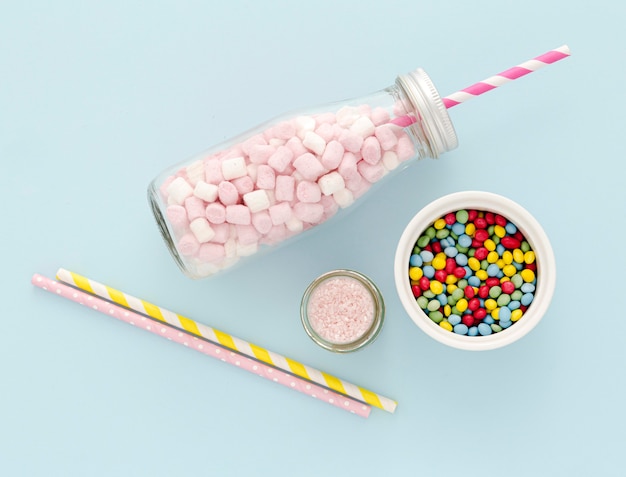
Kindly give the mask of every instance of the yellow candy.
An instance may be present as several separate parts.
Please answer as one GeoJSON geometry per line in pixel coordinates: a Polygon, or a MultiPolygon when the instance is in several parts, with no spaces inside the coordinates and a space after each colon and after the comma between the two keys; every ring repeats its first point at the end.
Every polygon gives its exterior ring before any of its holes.
{"type": "Polygon", "coordinates": [[[446,266],[446,255],[443,253],[438,253],[433,259],[431,264],[435,270],[443,270],[446,266]]]}
{"type": "Polygon", "coordinates": [[[513,250],[513,260],[518,263],[523,263],[524,259],[524,252],[520,249],[518,248],[513,250]]]}
{"type": "Polygon", "coordinates": [[[446,320],[442,320],[439,324],[440,326],[448,331],[452,331],[453,329],[452,325],[446,320]]]}
{"type": "Polygon", "coordinates": [[[462,298],[457,301],[456,306],[457,310],[462,313],[463,312],[467,310],[468,306],[468,301],[464,298],[462,298]]]}
{"type": "Polygon", "coordinates": [[[450,287],[458,281],[458,278],[455,276],[451,274],[447,276],[445,281],[447,286],[448,285],[450,286],[447,288],[448,292],[452,292],[450,291],[450,287]]]}
{"type": "Polygon", "coordinates": [[[496,307],[497,309],[497,304],[496,300],[490,298],[490,299],[485,300],[485,301],[484,305],[487,311],[490,311],[495,309],[496,307]]]}
{"type": "Polygon", "coordinates": [[[448,284],[447,289],[447,293],[451,294],[451,292],[452,294],[457,287],[458,289],[457,285],[453,284],[448,284]]]}
{"type": "Polygon", "coordinates": [[[513,260],[513,254],[509,250],[505,250],[502,256],[502,260],[508,265],[508,264],[512,264],[513,260]]]}
{"type": "Polygon", "coordinates": [[[511,321],[513,322],[517,321],[521,318],[523,314],[522,310],[518,308],[518,309],[513,310],[511,313],[511,321]]]}
{"type": "Polygon", "coordinates": [[[411,280],[418,281],[423,276],[423,272],[421,268],[419,267],[410,267],[409,270],[409,276],[411,280]]]}
{"type": "Polygon", "coordinates": [[[488,277],[486,270],[484,270],[480,269],[475,272],[475,276],[481,280],[486,280],[488,277]]]}
{"type": "Polygon", "coordinates": [[[444,228],[446,225],[445,219],[441,218],[434,222],[433,226],[436,230],[440,230],[444,228]]]}
{"type": "Polygon", "coordinates": [[[500,258],[495,262],[497,266],[501,269],[503,269],[506,264],[502,258],[500,258]]]}
{"type": "Polygon", "coordinates": [[[474,257],[472,257],[468,259],[468,265],[472,271],[476,272],[477,271],[481,269],[480,261],[474,257]]]}
{"type": "Polygon", "coordinates": [[[443,293],[443,284],[440,282],[436,280],[432,280],[430,283],[430,291],[435,294],[438,295],[442,293],[443,293]]]}
{"type": "Polygon", "coordinates": [[[495,225],[494,228],[494,232],[497,237],[502,238],[506,235],[506,231],[505,228],[500,225],[495,225]]]}
{"type": "Polygon", "coordinates": [[[510,265],[506,265],[502,268],[503,272],[506,277],[511,277],[517,273],[517,270],[515,266],[511,264],[510,265]]]}
{"type": "MultiPolygon", "coordinates": [[[[498,252],[492,251],[487,255],[487,259],[488,263],[496,263],[499,258],[498,252]]],[[[485,244],[486,246],[486,242],[485,240],[485,244]]]]}
{"type": "Polygon", "coordinates": [[[449,317],[451,313],[451,306],[449,305],[445,305],[444,308],[444,316],[449,317]]]}
{"type": "Polygon", "coordinates": [[[495,320],[499,320],[499,313],[500,309],[499,307],[494,309],[491,312],[491,317],[495,320]]]}
{"type": "Polygon", "coordinates": [[[490,239],[488,239],[484,241],[484,246],[487,250],[492,251],[493,251],[496,249],[496,245],[494,241],[490,239]]]}
{"type": "Polygon", "coordinates": [[[535,254],[533,251],[529,251],[524,254],[524,262],[527,264],[533,263],[535,260],[535,254]]]}
{"type": "Polygon", "coordinates": [[[474,224],[472,223],[467,223],[465,227],[465,234],[466,234],[471,237],[472,237],[476,230],[476,228],[474,224]]]}
{"type": "Polygon", "coordinates": [[[529,269],[525,269],[520,272],[521,277],[524,281],[528,283],[533,281],[535,278],[535,273],[531,270],[529,269]]]}

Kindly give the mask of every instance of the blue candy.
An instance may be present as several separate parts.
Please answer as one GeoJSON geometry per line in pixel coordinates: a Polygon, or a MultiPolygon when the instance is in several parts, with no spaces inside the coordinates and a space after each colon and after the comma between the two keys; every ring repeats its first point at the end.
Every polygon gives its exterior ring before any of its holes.
{"type": "Polygon", "coordinates": [[[433,253],[427,250],[424,250],[420,252],[420,255],[424,263],[427,263],[432,262],[432,261],[434,257],[433,253]]]}
{"type": "Polygon", "coordinates": [[[461,323],[454,325],[453,331],[458,334],[464,335],[468,334],[469,329],[468,328],[465,324],[461,323]]]}
{"type": "Polygon", "coordinates": [[[505,250],[506,250],[504,246],[502,244],[498,244],[496,247],[496,251],[500,257],[501,256],[502,256],[505,250]]]}
{"type": "Polygon", "coordinates": [[[504,329],[505,329],[511,326],[512,324],[512,322],[510,321],[504,321],[500,320],[499,323],[500,327],[504,329]]]}
{"type": "Polygon", "coordinates": [[[444,252],[447,257],[454,258],[458,253],[458,251],[456,247],[452,246],[449,246],[444,249],[444,252]]]}
{"type": "Polygon", "coordinates": [[[491,327],[487,324],[483,322],[478,325],[478,333],[479,333],[483,336],[491,335],[492,331],[491,327]]]}
{"type": "Polygon", "coordinates": [[[420,267],[423,265],[423,261],[420,255],[418,254],[412,254],[409,261],[411,266],[416,267],[420,267]]]}
{"type": "Polygon", "coordinates": [[[517,232],[517,228],[514,223],[508,222],[505,227],[506,232],[510,235],[512,235],[516,233],[517,232]]]}
{"type": "Polygon", "coordinates": [[[535,285],[532,283],[525,283],[521,286],[520,290],[524,293],[533,293],[535,290],[535,285]]]}
{"type": "Polygon", "coordinates": [[[478,328],[475,326],[473,326],[468,329],[468,335],[471,336],[477,336],[478,334],[478,328]]]}
{"type": "Polygon", "coordinates": [[[499,309],[498,316],[500,322],[505,321],[503,322],[510,321],[511,315],[511,309],[505,306],[499,309]]]}
{"type": "Polygon", "coordinates": [[[462,224],[458,222],[456,222],[452,225],[451,230],[455,235],[459,236],[465,233],[465,224],[462,224]]]}
{"type": "Polygon", "coordinates": [[[472,276],[468,278],[468,284],[473,287],[478,287],[481,285],[481,281],[478,277],[474,276],[472,276]]]}
{"type": "MultiPolygon", "coordinates": [[[[436,296],[437,300],[441,303],[442,306],[444,306],[447,304],[448,298],[445,292],[445,288],[444,288],[444,292],[436,296]]],[[[443,286],[445,287],[445,285],[443,286]]]]}
{"type": "Polygon", "coordinates": [[[461,247],[465,247],[466,248],[471,246],[472,242],[472,238],[466,234],[461,234],[458,238],[457,242],[461,247]]]}
{"type": "Polygon", "coordinates": [[[422,268],[424,276],[430,279],[434,277],[435,271],[434,267],[430,266],[432,265],[427,265],[422,268]]]}
{"type": "Polygon", "coordinates": [[[455,326],[461,323],[461,318],[459,315],[451,314],[448,318],[448,322],[453,326],[455,326]]]}
{"type": "Polygon", "coordinates": [[[489,277],[496,277],[501,270],[500,269],[495,263],[493,263],[488,266],[486,271],[489,277]]]}
{"type": "Polygon", "coordinates": [[[521,305],[527,306],[531,304],[534,298],[534,297],[533,293],[525,293],[522,297],[520,301],[521,303],[521,305]]]}
{"type": "Polygon", "coordinates": [[[468,263],[468,256],[462,253],[458,253],[455,258],[455,260],[458,266],[460,266],[465,267],[468,263]]]}
{"type": "Polygon", "coordinates": [[[493,317],[489,315],[487,315],[483,320],[483,322],[490,325],[494,323],[495,323],[495,321],[493,317]]]}
{"type": "Polygon", "coordinates": [[[514,300],[512,301],[510,301],[508,305],[507,304],[508,309],[512,311],[519,308],[521,304],[520,301],[514,300]]]}

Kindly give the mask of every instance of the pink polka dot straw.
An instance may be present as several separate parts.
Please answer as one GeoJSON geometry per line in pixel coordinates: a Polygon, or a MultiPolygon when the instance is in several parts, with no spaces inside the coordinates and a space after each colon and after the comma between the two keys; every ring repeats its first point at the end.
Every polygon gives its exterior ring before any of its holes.
{"type": "Polygon", "coordinates": [[[365,418],[369,416],[371,405],[342,394],[242,354],[224,347],[205,338],[191,334],[185,330],[141,314],[84,291],[37,274],[31,280],[34,285],[42,289],[85,306],[172,341],[193,349],[204,354],[248,371],[262,377],[365,418]]]}

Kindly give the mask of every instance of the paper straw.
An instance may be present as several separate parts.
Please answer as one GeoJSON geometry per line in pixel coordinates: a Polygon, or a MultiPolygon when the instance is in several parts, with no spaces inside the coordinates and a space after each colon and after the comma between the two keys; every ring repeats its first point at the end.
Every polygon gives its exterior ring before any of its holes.
{"type": "Polygon", "coordinates": [[[197,351],[204,354],[228,363],[267,379],[365,418],[369,416],[371,407],[364,403],[322,387],[293,375],[282,371],[235,352],[228,350],[205,339],[198,337],[165,323],[157,321],[83,291],[45,277],[36,273],[31,280],[34,285],[42,289],[110,316],[197,351]]]}
{"type": "Polygon", "coordinates": [[[466,101],[528,74],[555,62],[570,56],[570,49],[566,44],[560,47],[543,54],[531,60],[527,61],[486,79],[445,97],[443,99],[444,106],[448,109],[466,101]]]}
{"type": "Polygon", "coordinates": [[[397,405],[396,401],[291,359],[183,316],[75,273],[64,269],[59,269],[57,273],[57,279],[65,283],[139,313],[144,314],[160,322],[167,323],[190,334],[200,337],[268,365],[329,389],[343,395],[393,413],[397,405]]]}

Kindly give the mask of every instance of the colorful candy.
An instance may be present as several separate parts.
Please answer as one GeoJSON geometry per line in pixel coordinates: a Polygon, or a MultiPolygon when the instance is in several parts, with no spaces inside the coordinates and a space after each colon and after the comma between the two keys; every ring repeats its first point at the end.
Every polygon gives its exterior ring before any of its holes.
{"type": "Polygon", "coordinates": [[[440,327],[456,334],[472,336],[486,336],[503,331],[522,318],[527,309],[533,302],[537,280],[537,270],[534,251],[517,226],[502,215],[487,211],[471,210],[459,210],[444,215],[433,222],[416,241],[412,254],[409,260],[408,273],[412,291],[418,305],[440,327]]]}

